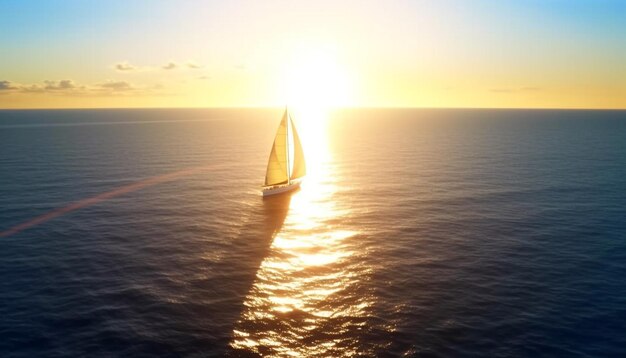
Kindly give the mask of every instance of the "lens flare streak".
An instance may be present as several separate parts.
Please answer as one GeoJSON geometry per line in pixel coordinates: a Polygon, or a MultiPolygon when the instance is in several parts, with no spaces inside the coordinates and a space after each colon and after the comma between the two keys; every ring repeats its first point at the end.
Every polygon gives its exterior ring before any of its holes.
{"type": "Polygon", "coordinates": [[[176,180],[197,173],[201,171],[215,168],[217,166],[205,166],[201,167],[189,168],[160,175],[147,178],[141,181],[125,185],[97,195],[77,201],[63,207],[58,208],[9,228],[0,232],[0,238],[11,236],[29,228],[39,225],[58,217],[80,209],[94,205],[106,200],[159,184],[176,180]]]}

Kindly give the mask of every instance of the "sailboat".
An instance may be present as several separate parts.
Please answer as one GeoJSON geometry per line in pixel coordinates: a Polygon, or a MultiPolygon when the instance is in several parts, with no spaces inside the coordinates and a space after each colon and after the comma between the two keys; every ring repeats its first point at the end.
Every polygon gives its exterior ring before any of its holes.
{"type": "Polygon", "coordinates": [[[299,188],[303,177],[306,175],[306,167],[301,142],[287,107],[277,130],[269,158],[265,178],[265,184],[262,191],[264,197],[267,196],[288,192],[299,188]]]}

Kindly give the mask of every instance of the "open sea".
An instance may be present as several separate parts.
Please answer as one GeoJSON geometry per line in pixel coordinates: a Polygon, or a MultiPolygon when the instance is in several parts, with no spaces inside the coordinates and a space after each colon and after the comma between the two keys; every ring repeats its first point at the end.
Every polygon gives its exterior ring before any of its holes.
{"type": "Polygon", "coordinates": [[[0,110],[0,357],[118,357],[295,356],[328,357],[626,357],[626,111],[373,109],[294,113],[307,161],[308,175],[298,193],[264,200],[260,194],[270,148],[282,113],[280,109],[144,109],[138,110],[0,110]]]}

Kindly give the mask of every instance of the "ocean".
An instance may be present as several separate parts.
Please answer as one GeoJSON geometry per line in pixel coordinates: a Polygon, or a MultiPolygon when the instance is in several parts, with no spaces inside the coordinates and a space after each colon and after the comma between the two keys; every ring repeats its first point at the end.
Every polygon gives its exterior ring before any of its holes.
{"type": "Polygon", "coordinates": [[[0,357],[59,357],[166,356],[170,357],[243,356],[569,357],[626,357],[626,111],[433,109],[360,109],[293,113],[304,145],[308,174],[299,192],[264,200],[260,194],[273,137],[282,113],[280,109],[123,109],[117,110],[2,110],[0,118],[0,357]]]}

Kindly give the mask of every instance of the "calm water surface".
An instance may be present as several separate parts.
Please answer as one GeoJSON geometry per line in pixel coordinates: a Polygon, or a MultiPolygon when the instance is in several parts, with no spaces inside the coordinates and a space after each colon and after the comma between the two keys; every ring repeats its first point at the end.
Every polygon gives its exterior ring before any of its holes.
{"type": "Polygon", "coordinates": [[[626,111],[452,110],[370,110],[342,110],[327,114],[295,113],[310,172],[299,193],[263,201],[259,192],[272,139],[281,114],[280,110],[122,110],[0,111],[0,232],[44,214],[48,219],[0,238],[0,353],[1,357],[64,356],[409,356],[626,356],[626,111]]]}

